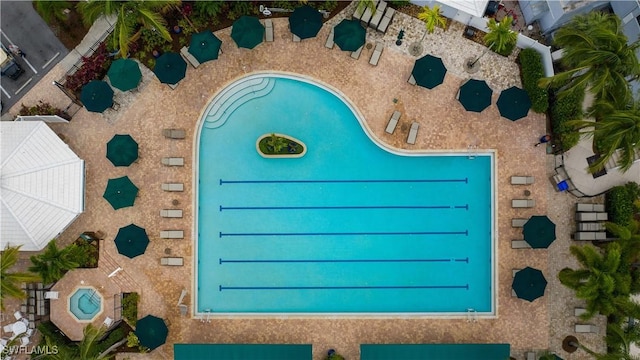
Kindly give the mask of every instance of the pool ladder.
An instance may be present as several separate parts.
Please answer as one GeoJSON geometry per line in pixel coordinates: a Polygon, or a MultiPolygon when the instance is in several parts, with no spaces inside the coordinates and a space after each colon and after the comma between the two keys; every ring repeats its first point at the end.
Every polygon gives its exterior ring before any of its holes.
{"type": "Polygon", "coordinates": [[[475,309],[470,308],[468,309],[467,310],[467,317],[466,322],[477,322],[477,314],[475,310],[475,309]]]}
{"type": "Polygon", "coordinates": [[[470,144],[469,146],[468,144],[468,159],[475,159],[477,155],[477,152],[478,146],[474,144],[470,144]]]}
{"type": "Polygon", "coordinates": [[[90,302],[95,305],[98,306],[100,305],[100,300],[97,294],[97,290],[94,289],[90,294],[89,299],[90,302]]]}
{"type": "Polygon", "coordinates": [[[211,322],[210,317],[211,313],[211,309],[206,309],[204,310],[205,316],[199,320],[202,322],[205,322],[210,323],[211,322]]]}

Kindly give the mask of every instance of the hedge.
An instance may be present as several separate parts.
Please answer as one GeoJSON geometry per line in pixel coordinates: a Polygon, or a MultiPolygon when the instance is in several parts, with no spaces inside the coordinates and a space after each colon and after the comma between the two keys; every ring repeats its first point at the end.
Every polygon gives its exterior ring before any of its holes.
{"type": "Polygon", "coordinates": [[[523,49],[519,54],[519,60],[521,67],[521,71],[524,88],[528,94],[532,104],[531,109],[538,113],[544,113],[547,111],[549,104],[549,97],[547,89],[538,86],[538,80],[544,77],[544,71],[541,56],[538,52],[529,48],[527,49],[523,49]]]}
{"type": "Polygon", "coordinates": [[[563,150],[568,150],[577,144],[580,138],[580,134],[572,127],[567,125],[568,121],[582,119],[582,105],[584,97],[584,92],[578,91],[564,96],[556,96],[552,91],[550,101],[550,117],[554,135],[560,140],[563,150]]]}
{"type": "Polygon", "coordinates": [[[609,190],[605,195],[607,211],[610,217],[609,221],[623,226],[629,224],[635,212],[639,210],[635,208],[634,202],[640,197],[640,185],[634,182],[630,182],[623,186],[617,186],[609,190]]]}

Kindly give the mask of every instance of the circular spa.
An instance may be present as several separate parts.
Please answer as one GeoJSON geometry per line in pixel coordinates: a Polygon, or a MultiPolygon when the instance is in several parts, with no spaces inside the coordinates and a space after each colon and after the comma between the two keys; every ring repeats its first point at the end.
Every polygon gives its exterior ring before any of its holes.
{"type": "MultiPolygon", "coordinates": [[[[495,260],[493,235],[494,177],[493,153],[421,153],[389,148],[380,143],[371,133],[353,105],[337,91],[308,79],[289,75],[255,74],[237,80],[218,93],[203,114],[198,135],[196,177],[197,243],[196,284],[198,313],[372,314],[412,313],[443,315],[465,314],[471,309],[482,314],[494,313],[493,280],[495,260]],[[256,148],[256,141],[273,134],[275,147],[276,134],[283,134],[304,144],[305,155],[294,158],[289,156],[265,157],[256,148]]],[[[391,93],[388,99],[370,99],[388,102],[386,121],[395,109],[391,93]]],[[[406,131],[412,119],[401,118],[397,132],[406,131]]],[[[281,153],[296,152],[283,143],[279,147],[281,153]]]]}
{"type": "Polygon", "coordinates": [[[103,301],[102,296],[94,287],[78,287],[75,291],[69,298],[69,311],[78,321],[85,322],[90,322],[103,311],[103,301]]]}

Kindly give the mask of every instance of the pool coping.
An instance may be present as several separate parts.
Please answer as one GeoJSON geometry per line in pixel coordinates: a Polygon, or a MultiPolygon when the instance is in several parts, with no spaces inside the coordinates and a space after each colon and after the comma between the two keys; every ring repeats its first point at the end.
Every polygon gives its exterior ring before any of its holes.
{"type": "Polygon", "coordinates": [[[395,318],[412,319],[465,319],[470,322],[474,322],[478,319],[493,319],[498,317],[498,259],[497,194],[497,151],[493,149],[478,149],[471,146],[467,149],[444,149],[434,150],[424,149],[408,150],[391,146],[376,135],[365,120],[363,115],[343,92],[317,79],[302,74],[279,71],[254,71],[234,78],[220,86],[219,90],[212,94],[200,112],[196,126],[192,149],[193,163],[192,190],[193,188],[192,207],[194,209],[192,235],[193,240],[191,270],[193,277],[191,284],[191,304],[192,310],[191,318],[196,319],[223,318],[258,318],[296,318],[385,319],[395,318]],[[468,308],[467,312],[409,313],[347,313],[296,313],[280,313],[238,312],[230,313],[198,312],[198,293],[197,289],[198,277],[197,267],[198,251],[198,226],[199,212],[198,208],[199,156],[200,135],[206,122],[206,115],[214,100],[223,93],[229,87],[239,82],[261,77],[277,77],[301,81],[315,85],[336,96],[345,103],[355,116],[367,136],[375,145],[388,152],[401,156],[423,156],[427,155],[450,156],[489,156],[491,179],[490,185],[491,193],[491,251],[493,260],[491,266],[491,312],[477,312],[468,308]]]}

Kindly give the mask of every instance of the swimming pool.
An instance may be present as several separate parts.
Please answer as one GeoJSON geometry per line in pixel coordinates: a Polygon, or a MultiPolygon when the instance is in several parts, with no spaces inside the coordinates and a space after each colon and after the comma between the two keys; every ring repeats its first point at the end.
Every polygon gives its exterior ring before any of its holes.
{"type": "Polygon", "coordinates": [[[293,76],[258,74],[241,79],[222,90],[204,112],[197,147],[197,180],[196,311],[200,314],[280,313],[323,314],[391,314],[402,313],[443,315],[466,314],[470,308],[479,314],[494,314],[494,246],[493,153],[424,154],[402,153],[381,147],[369,137],[349,104],[327,88],[293,76]],[[260,136],[272,133],[285,134],[301,140],[307,147],[307,153],[300,159],[265,159],[256,152],[255,142],[260,136]]]}
{"type": "Polygon", "coordinates": [[[100,293],[96,291],[96,289],[92,287],[82,287],[77,289],[69,298],[69,310],[77,320],[84,322],[93,320],[102,310],[102,297],[100,293]]]}

